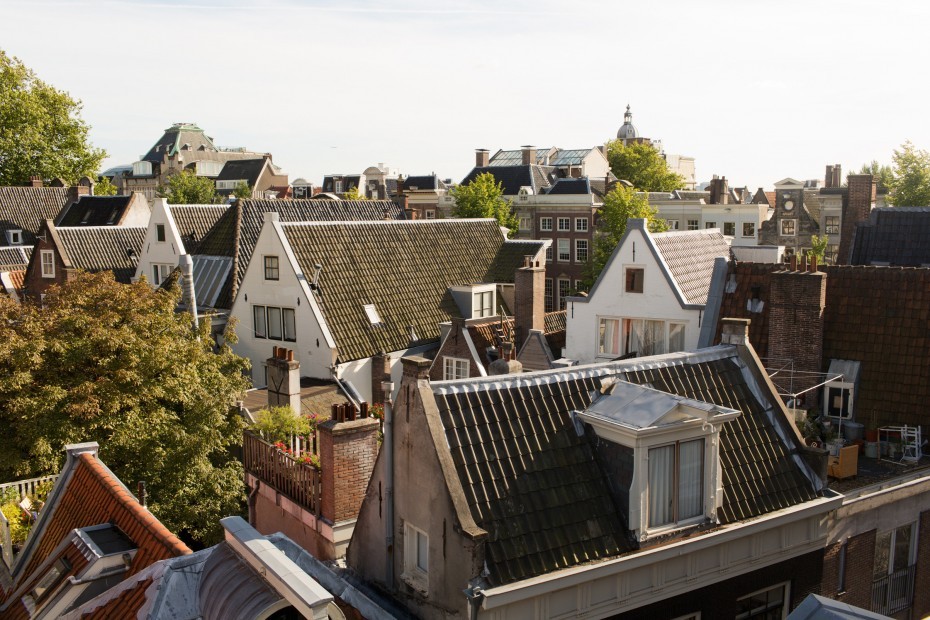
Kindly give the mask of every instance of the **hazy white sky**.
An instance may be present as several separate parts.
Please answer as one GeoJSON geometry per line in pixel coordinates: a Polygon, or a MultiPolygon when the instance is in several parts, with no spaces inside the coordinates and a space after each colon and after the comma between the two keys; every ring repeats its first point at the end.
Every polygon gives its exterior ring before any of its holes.
{"type": "Polygon", "coordinates": [[[893,149],[908,139],[930,149],[930,126],[925,117],[930,85],[923,74],[930,58],[925,29],[930,25],[930,3],[922,1],[784,0],[777,2],[667,0],[662,2],[463,0],[347,1],[275,0],[105,1],[93,0],[0,0],[0,48],[20,58],[46,81],[82,100],[93,143],[110,152],[104,166],[135,162],[173,122],[197,122],[218,144],[271,152],[292,179],[302,176],[318,184],[326,173],[352,173],[382,161],[407,175],[433,173],[459,181],[474,165],[474,148],[590,147],[615,136],[628,102],[641,135],[662,140],[667,152],[695,156],[699,181],[725,174],[732,185],[765,186],[783,178],[822,178],[826,163],[842,163],[845,172],[872,159],[890,164],[893,149]]]}

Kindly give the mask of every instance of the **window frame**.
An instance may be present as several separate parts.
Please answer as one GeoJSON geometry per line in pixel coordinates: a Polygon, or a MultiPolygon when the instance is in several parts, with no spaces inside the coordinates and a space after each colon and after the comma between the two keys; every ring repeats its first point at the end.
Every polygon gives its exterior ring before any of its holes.
{"type": "Polygon", "coordinates": [[[445,381],[469,378],[471,370],[471,363],[469,359],[450,356],[443,356],[443,380],[445,381]]]}
{"type": "Polygon", "coordinates": [[[542,232],[553,232],[553,218],[550,216],[544,216],[539,218],[539,230],[542,232]]]}
{"type": "Polygon", "coordinates": [[[428,533],[404,520],[404,542],[403,571],[401,577],[411,586],[423,593],[427,593],[429,586],[429,537],[428,533]],[[426,564],[425,568],[421,566],[421,562],[424,558],[426,564]]]}
{"type": "Polygon", "coordinates": [[[280,261],[278,255],[263,255],[264,280],[269,281],[280,281],[280,261]]]}
{"type": "Polygon", "coordinates": [[[42,249],[40,252],[40,274],[42,278],[55,278],[55,251],[50,249],[42,249]]]}
{"type": "Polygon", "coordinates": [[[705,230],[709,229],[713,229],[717,228],[716,221],[706,221],[705,224],[704,228],[705,230]]]}
{"type": "Polygon", "coordinates": [[[754,238],[756,235],[756,226],[755,222],[743,222],[742,231],[742,238],[754,238]],[[747,235],[747,227],[751,227],[750,231],[747,235]]]}
{"type": "Polygon", "coordinates": [[[297,341],[296,309],[291,307],[271,306],[263,304],[252,304],[253,337],[258,339],[293,342],[297,341]],[[277,319],[273,318],[276,314],[277,319]]]}
{"type": "Polygon", "coordinates": [[[544,307],[546,312],[552,312],[555,306],[555,285],[552,278],[544,278],[544,307]]]}
{"type": "Polygon", "coordinates": [[[253,304],[253,333],[255,338],[264,339],[268,339],[267,334],[267,306],[257,304],[253,304]],[[261,313],[261,318],[259,321],[259,313],[261,313]]]}
{"type": "Polygon", "coordinates": [[[166,242],[166,229],[165,224],[161,223],[157,223],[155,226],[156,232],[156,241],[160,243],[166,242]]]}
{"type": "Polygon", "coordinates": [[[736,221],[724,221],[723,223],[722,234],[725,236],[736,237],[736,221]]]}
{"type": "Polygon", "coordinates": [[[495,309],[495,291],[493,290],[483,290],[475,291],[472,296],[472,318],[483,318],[495,316],[494,307],[495,309]]]}
{"type": "Polygon", "coordinates": [[[174,266],[169,264],[161,263],[152,263],[153,271],[153,281],[154,285],[159,286],[168,278],[174,266]]]}
{"type": "Polygon", "coordinates": [[[791,237],[797,237],[797,218],[783,218],[779,220],[779,226],[780,236],[791,237]],[[786,232],[786,229],[790,229],[790,232],[786,232]]]}
{"type": "Polygon", "coordinates": [[[518,230],[523,231],[532,231],[532,216],[520,216],[518,220],[518,230]]]}
{"type": "MultiPolygon", "coordinates": [[[[555,243],[550,243],[545,251],[545,259],[547,263],[552,263],[554,258],[555,247],[555,243]]],[[[548,241],[552,242],[554,239],[545,238],[541,238],[540,241],[548,241]]]]}
{"type": "Polygon", "coordinates": [[[665,219],[669,230],[680,230],[680,219],[665,219]]]}
{"type": "Polygon", "coordinates": [[[435,219],[435,209],[426,209],[424,210],[425,218],[426,219],[430,220],[435,219]]]}
{"type": "Polygon", "coordinates": [[[695,231],[699,229],[700,220],[696,219],[687,219],[686,222],[686,230],[695,231]]]}
{"type": "Polygon", "coordinates": [[[589,217],[575,217],[575,232],[589,232],[589,217]]]}
{"type": "Polygon", "coordinates": [[[644,284],[645,268],[637,266],[624,266],[624,292],[627,293],[643,294],[644,290],[644,284]],[[636,273],[641,274],[637,284],[636,273]]]}
{"type": "Polygon", "coordinates": [[[558,262],[571,262],[571,246],[570,239],[566,238],[557,238],[557,251],[556,256],[558,262]]]}
{"type": "Polygon", "coordinates": [[[557,232],[571,232],[571,218],[569,217],[560,216],[556,218],[557,228],[557,232]]]}
{"type": "Polygon", "coordinates": [[[566,298],[571,295],[571,280],[568,278],[557,278],[556,292],[558,297],[558,301],[557,305],[559,310],[563,310],[566,308],[567,304],[566,298]],[[563,282],[565,286],[563,288],[563,282]]]}
{"type": "Polygon", "coordinates": [[[659,484],[652,477],[653,471],[650,466],[647,470],[647,520],[646,531],[652,533],[669,529],[676,529],[705,520],[704,489],[706,474],[705,468],[706,464],[707,443],[705,437],[698,437],[667,442],[646,446],[647,463],[658,457],[652,452],[673,448],[672,455],[671,476],[669,494],[672,503],[670,519],[662,522],[653,523],[652,500],[653,489],[659,484]],[[686,516],[680,516],[680,497],[683,487],[681,483],[682,473],[682,462],[681,449],[684,444],[700,444],[700,450],[696,460],[699,466],[698,477],[700,481],[700,488],[697,494],[699,501],[698,514],[686,516]]]}
{"type": "MultiPolygon", "coordinates": [[[[782,597],[781,618],[786,618],[788,613],[788,607],[791,597],[790,591],[791,581],[786,581],[762,588],[740,597],[736,598],[737,603],[751,598],[760,594],[769,592],[778,588],[782,588],[782,597]]],[[[774,611],[770,609],[760,610],[761,613],[752,614],[752,610],[736,615],[736,620],[743,620],[754,617],[758,617],[768,611],[774,611]]]]}
{"type": "Polygon", "coordinates": [[[826,235],[840,235],[840,215],[824,215],[824,230],[826,235]]]}
{"type": "Polygon", "coordinates": [[[589,250],[588,239],[575,238],[575,263],[587,263],[590,255],[589,250]],[[583,257],[580,257],[579,254],[583,254],[583,257]],[[583,244],[583,248],[579,247],[583,244]]]}
{"type": "Polygon", "coordinates": [[[613,358],[633,353],[631,347],[634,322],[641,322],[640,331],[645,332],[646,322],[663,324],[661,329],[662,339],[653,343],[657,350],[643,351],[636,350],[638,356],[672,353],[685,350],[687,346],[687,323],[680,320],[637,317],[598,316],[595,358],[613,358]],[[612,323],[612,329],[608,329],[608,322],[612,323]],[[608,339],[611,346],[604,346],[608,339]],[[673,347],[673,337],[677,342],[673,347]]]}

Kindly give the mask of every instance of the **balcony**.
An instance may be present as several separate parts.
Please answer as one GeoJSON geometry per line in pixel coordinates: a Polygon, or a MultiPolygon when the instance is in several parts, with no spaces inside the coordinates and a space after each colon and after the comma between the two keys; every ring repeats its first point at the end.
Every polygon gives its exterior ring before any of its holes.
{"type": "Polygon", "coordinates": [[[321,509],[321,472],[315,467],[297,460],[252,432],[245,431],[243,437],[243,463],[245,472],[252,474],[257,478],[308,511],[319,516],[321,509]]]}
{"type": "Polygon", "coordinates": [[[908,567],[899,570],[873,581],[872,588],[872,598],[871,611],[885,615],[891,615],[910,607],[913,601],[916,567],[916,563],[908,567]]]}

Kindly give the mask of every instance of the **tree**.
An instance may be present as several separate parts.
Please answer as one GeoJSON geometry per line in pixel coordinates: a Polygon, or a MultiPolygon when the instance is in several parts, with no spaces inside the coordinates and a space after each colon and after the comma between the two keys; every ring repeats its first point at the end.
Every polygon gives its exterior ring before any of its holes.
{"type": "Polygon", "coordinates": [[[34,174],[44,179],[59,177],[72,185],[82,176],[94,177],[107,152],[90,145],[88,138],[89,126],[80,118],[81,102],[43,82],[18,59],[0,50],[0,185],[26,185],[34,174]]]}
{"type": "Polygon", "coordinates": [[[217,197],[214,182],[209,178],[199,176],[188,170],[184,170],[168,178],[167,186],[159,189],[159,194],[166,198],[169,204],[209,204],[215,202],[217,197]]]}
{"type": "Polygon", "coordinates": [[[626,231],[628,219],[642,218],[648,220],[648,227],[651,232],[661,232],[667,230],[668,226],[665,220],[657,217],[657,210],[649,205],[648,198],[625,186],[618,186],[605,196],[603,204],[598,213],[598,220],[593,242],[593,251],[590,260],[585,269],[584,288],[589,289],[594,283],[626,231]]]}
{"type": "Polygon", "coordinates": [[[894,177],[890,187],[891,191],[890,202],[895,206],[908,206],[917,207],[930,206],[930,154],[925,150],[917,148],[908,140],[902,145],[901,150],[895,150],[893,155],[894,177]]]}
{"type": "Polygon", "coordinates": [[[349,200],[367,200],[367,197],[361,192],[357,186],[353,185],[349,189],[348,191],[344,193],[344,199],[349,200]]]}
{"type": "Polygon", "coordinates": [[[894,173],[891,166],[879,164],[878,160],[874,160],[867,164],[863,164],[857,174],[870,174],[876,179],[879,193],[886,193],[892,185],[894,177],[894,173]]]}
{"type": "Polygon", "coordinates": [[[237,185],[232,192],[232,196],[238,199],[247,199],[252,198],[252,190],[246,181],[241,181],[237,185]]]}
{"type": "Polygon", "coordinates": [[[94,186],[94,195],[101,196],[109,196],[116,195],[118,191],[116,186],[110,182],[110,180],[106,177],[100,177],[99,181],[94,186]]]}
{"type": "Polygon", "coordinates": [[[666,192],[681,188],[685,181],[683,177],[669,169],[665,160],[662,156],[651,144],[639,143],[624,145],[622,140],[616,139],[607,142],[607,158],[613,173],[618,179],[628,181],[636,190],[649,192],[656,191],[662,191],[666,192]]]}
{"type": "Polygon", "coordinates": [[[826,249],[830,238],[826,235],[822,236],[812,235],[811,240],[812,247],[808,252],[808,257],[812,256],[817,258],[819,264],[824,264],[825,262],[826,249]]]}
{"type": "Polygon", "coordinates": [[[216,349],[207,320],[194,330],[190,314],[175,312],[181,294],[175,280],[168,289],[152,290],[145,281],[130,285],[117,284],[109,273],[79,274],[73,282],[49,290],[42,307],[29,303],[21,305],[0,297],[0,428],[4,429],[0,445],[0,479],[8,480],[58,472],[66,443],[98,441],[101,458],[128,487],[144,479],[149,493],[149,508],[169,529],[206,544],[216,541],[221,533],[219,518],[242,512],[242,466],[231,454],[241,443],[242,422],[232,405],[248,385],[243,376],[249,362],[233,354],[225,343],[216,349]]]}
{"type": "Polygon", "coordinates": [[[502,183],[497,182],[493,174],[487,172],[478,175],[469,185],[460,185],[453,187],[450,191],[455,201],[452,213],[454,217],[467,218],[495,218],[501,226],[509,229],[511,237],[517,232],[519,223],[512,209],[512,201],[503,198],[502,183]]]}

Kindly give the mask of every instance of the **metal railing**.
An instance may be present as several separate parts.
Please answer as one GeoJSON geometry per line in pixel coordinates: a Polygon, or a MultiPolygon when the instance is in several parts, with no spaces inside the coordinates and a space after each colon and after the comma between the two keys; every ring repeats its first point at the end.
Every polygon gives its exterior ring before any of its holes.
{"type": "Polygon", "coordinates": [[[243,435],[243,460],[244,470],[253,475],[304,508],[319,515],[321,507],[321,472],[311,465],[300,462],[252,432],[245,431],[243,435]]]}
{"type": "Polygon", "coordinates": [[[43,484],[49,482],[53,482],[58,479],[58,474],[51,475],[0,484],[0,497],[4,497],[10,489],[16,489],[19,500],[28,495],[35,495],[37,488],[43,484]]]}
{"type": "Polygon", "coordinates": [[[871,611],[885,615],[890,615],[909,608],[913,601],[916,566],[915,564],[903,569],[900,569],[873,581],[872,588],[872,600],[871,611]]]}

